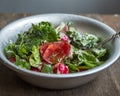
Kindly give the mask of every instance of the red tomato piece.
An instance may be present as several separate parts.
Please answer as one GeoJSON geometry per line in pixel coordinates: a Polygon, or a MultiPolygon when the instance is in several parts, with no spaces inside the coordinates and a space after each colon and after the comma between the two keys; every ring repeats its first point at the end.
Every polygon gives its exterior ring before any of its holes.
{"type": "Polygon", "coordinates": [[[14,57],[10,58],[9,57],[9,61],[13,63],[17,62],[16,61],[16,58],[14,57]]]}
{"type": "Polygon", "coordinates": [[[41,46],[40,47],[40,51],[41,55],[43,55],[45,51],[50,44],[51,43],[46,43],[41,46]]]}
{"type": "Polygon", "coordinates": [[[61,74],[68,74],[69,72],[69,70],[67,66],[66,65],[61,63],[58,63],[54,66],[53,71],[54,73],[61,74]]]}
{"type": "Polygon", "coordinates": [[[31,66],[31,70],[37,72],[41,71],[37,68],[33,67],[32,67],[31,66]]]}
{"type": "Polygon", "coordinates": [[[55,64],[59,62],[62,62],[67,55],[68,55],[70,51],[70,47],[71,48],[69,43],[65,41],[60,41],[58,42],[46,43],[40,46],[40,51],[43,59],[47,62],[51,64],[55,64]]]}

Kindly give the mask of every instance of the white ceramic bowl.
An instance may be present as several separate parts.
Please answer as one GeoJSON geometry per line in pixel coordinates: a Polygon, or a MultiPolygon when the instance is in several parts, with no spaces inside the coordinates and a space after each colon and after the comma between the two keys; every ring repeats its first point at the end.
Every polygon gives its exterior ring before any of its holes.
{"type": "Polygon", "coordinates": [[[20,77],[24,80],[34,85],[45,88],[54,89],[64,89],[73,88],[92,80],[104,69],[105,69],[111,65],[119,58],[120,54],[120,39],[118,38],[112,41],[107,44],[106,45],[110,53],[108,58],[105,62],[105,63],[99,66],[89,70],[83,72],[73,73],[65,75],[51,74],[41,73],[35,72],[28,70],[23,69],[11,63],[6,57],[4,53],[4,49],[10,40],[15,41],[17,38],[17,34],[21,32],[21,33],[28,30],[31,26],[32,22],[36,24],[42,21],[48,21],[55,25],[57,25],[61,23],[61,22],[72,21],[73,21],[80,33],[85,32],[94,34],[102,38],[103,39],[110,37],[111,35],[116,33],[113,29],[106,25],[98,21],[87,17],[70,14],[44,14],[42,15],[37,15],[24,18],[16,21],[8,25],[1,30],[0,35],[0,56],[2,64],[9,68],[13,71],[20,77]]]}

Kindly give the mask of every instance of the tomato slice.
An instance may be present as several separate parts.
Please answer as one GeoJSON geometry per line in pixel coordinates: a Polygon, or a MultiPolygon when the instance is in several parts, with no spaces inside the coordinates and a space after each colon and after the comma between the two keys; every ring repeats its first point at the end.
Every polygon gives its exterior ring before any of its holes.
{"type": "Polygon", "coordinates": [[[71,48],[69,43],[65,41],[60,41],[58,42],[46,43],[40,46],[40,51],[43,59],[47,62],[51,64],[55,64],[59,62],[62,62],[67,55],[68,55],[70,51],[70,47],[71,48]]]}
{"type": "Polygon", "coordinates": [[[43,55],[47,48],[50,44],[51,43],[46,43],[41,46],[40,47],[40,51],[41,55],[43,55]]]}

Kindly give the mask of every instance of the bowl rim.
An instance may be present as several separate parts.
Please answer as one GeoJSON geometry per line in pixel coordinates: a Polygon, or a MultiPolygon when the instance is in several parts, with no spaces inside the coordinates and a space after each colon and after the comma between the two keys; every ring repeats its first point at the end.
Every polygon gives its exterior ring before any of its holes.
{"type": "MultiPolygon", "coordinates": [[[[8,67],[14,71],[15,71],[19,73],[29,74],[37,76],[47,77],[52,78],[68,78],[82,76],[90,75],[98,72],[101,71],[106,68],[113,64],[119,57],[120,56],[120,52],[119,51],[118,53],[113,60],[110,60],[110,62],[107,62],[107,61],[103,64],[94,68],[81,72],[72,73],[66,74],[50,74],[46,73],[36,72],[29,70],[24,69],[17,66],[12,63],[7,59],[6,60],[5,56],[3,56],[1,49],[0,49],[0,59],[4,62],[3,64],[8,67]]],[[[95,24],[100,24],[98,25],[110,31],[111,33],[112,31],[112,34],[116,33],[115,30],[114,30],[110,27],[102,22],[99,21],[95,19],[85,16],[73,14],[57,13],[49,13],[47,14],[34,15],[25,17],[12,22],[4,27],[4,28],[1,29],[0,35],[3,34],[3,33],[6,28],[11,26],[17,23],[22,21],[27,20],[38,17],[50,15],[52,16],[56,15],[57,16],[71,16],[75,18],[78,18],[86,20],[95,24]]],[[[116,40],[118,40],[120,44],[120,40],[120,39],[117,38],[116,40]]],[[[0,43],[0,48],[1,48],[1,41],[0,43]]],[[[118,50],[120,51],[120,49],[118,50]]]]}

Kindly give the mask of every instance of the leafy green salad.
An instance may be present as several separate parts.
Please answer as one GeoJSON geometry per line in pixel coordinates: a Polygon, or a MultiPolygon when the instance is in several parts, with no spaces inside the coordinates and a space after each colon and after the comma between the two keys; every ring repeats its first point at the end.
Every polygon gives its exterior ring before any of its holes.
{"type": "Polygon", "coordinates": [[[22,68],[38,72],[48,73],[55,74],[67,74],[71,73],[84,71],[95,67],[100,65],[105,61],[104,57],[105,57],[107,53],[107,49],[105,48],[97,48],[98,43],[101,42],[101,38],[98,37],[92,34],[85,33],[83,34],[79,34],[79,33],[75,27],[73,22],[62,22],[60,25],[56,26],[49,22],[44,21],[37,24],[32,24],[32,27],[27,31],[21,34],[18,34],[18,39],[13,43],[9,43],[5,49],[5,54],[9,61],[22,68]]]}

